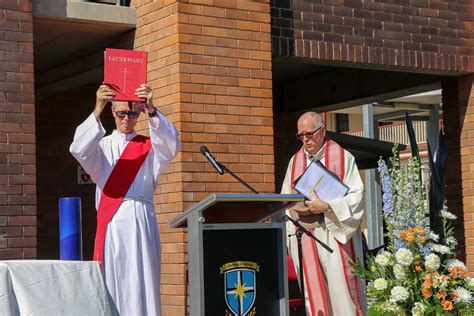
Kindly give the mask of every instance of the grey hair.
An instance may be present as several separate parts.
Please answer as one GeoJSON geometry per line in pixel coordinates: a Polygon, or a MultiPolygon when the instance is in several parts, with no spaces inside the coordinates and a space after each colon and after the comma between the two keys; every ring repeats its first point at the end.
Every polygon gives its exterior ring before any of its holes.
{"type": "Polygon", "coordinates": [[[313,111],[303,113],[299,118],[298,121],[299,124],[302,120],[307,119],[311,119],[315,122],[314,123],[315,128],[318,128],[322,126],[323,124],[323,120],[321,114],[318,113],[313,111]]]}
{"type": "MultiPolygon", "coordinates": [[[[128,101],[110,101],[112,105],[111,106],[111,110],[113,111],[117,104],[117,102],[121,102],[128,103],[128,101]]],[[[134,109],[138,107],[139,110],[140,108],[140,103],[138,102],[132,102],[132,109],[134,109]]]]}

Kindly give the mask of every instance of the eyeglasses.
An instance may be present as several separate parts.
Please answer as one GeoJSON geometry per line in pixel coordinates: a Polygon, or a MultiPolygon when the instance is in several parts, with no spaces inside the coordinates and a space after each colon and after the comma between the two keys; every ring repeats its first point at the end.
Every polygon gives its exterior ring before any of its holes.
{"type": "Polygon", "coordinates": [[[116,111],[115,113],[117,117],[122,118],[124,118],[127,114],[130,119],[138,118],[137,117],[139,116],[139,112],[133,111],[116,111]]]}
{"type": "Polygon", "coordinates": [[[303,141],[304,137],[306,137],[308,138],[312,136],[317,132],[324,126],[322,124],[320,127],[313,131],[309,132],[304,132],[298,133],[296,134],[296,138],[302,141],[303,141]]]}

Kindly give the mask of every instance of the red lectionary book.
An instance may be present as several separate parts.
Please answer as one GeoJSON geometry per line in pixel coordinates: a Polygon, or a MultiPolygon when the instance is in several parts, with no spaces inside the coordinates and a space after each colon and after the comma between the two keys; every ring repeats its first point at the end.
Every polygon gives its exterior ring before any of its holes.
{"type": "Polygon", "coordinates": [[[142,101],[144,100],[135,96],[135,90],[142,84],[146,83],[147,69],[147,52],[141,51],[128,50],[107,48],[105,51],[104,70],[104,84],[106,84],[113,89],[116,94],[113,100],[120,101],[142,101]]]}

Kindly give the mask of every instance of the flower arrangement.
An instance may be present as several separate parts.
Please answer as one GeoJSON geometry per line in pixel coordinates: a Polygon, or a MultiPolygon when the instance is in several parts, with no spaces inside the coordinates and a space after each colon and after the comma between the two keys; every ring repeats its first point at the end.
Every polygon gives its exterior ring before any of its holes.
{"type": "Polygon", "coordinates": [[[407,166],[401,166],[395,148],[390,170],[382,159],[378,162],[382,185],[383,215],[387,226],[388,244],[386,250],[376,255],[367,257],[366,267],[359,261],[355,267],[356,275],[367,280],[368,315],[412,315],[461,314],[467,312],[472,316],[474,306],[473,302],[474,280],[469,277],[465,264],[456,259],[456,241],[450,221],[457,218],[445,208],[441,211],[444,238],[430,230],[426,216],[427,212],[426,199],[420,176],[421,167],[417,158],[409,159],[407,166]]]}

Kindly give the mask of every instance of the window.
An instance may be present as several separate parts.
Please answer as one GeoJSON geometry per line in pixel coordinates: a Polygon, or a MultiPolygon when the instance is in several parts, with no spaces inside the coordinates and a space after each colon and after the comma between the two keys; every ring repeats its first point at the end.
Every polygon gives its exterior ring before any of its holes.
{"type": "Polygon", "coordinates": [[[336,113],[336,131],[339,132],[344,132],[349,131],[349,116],[348,114],[336,113]]]}

